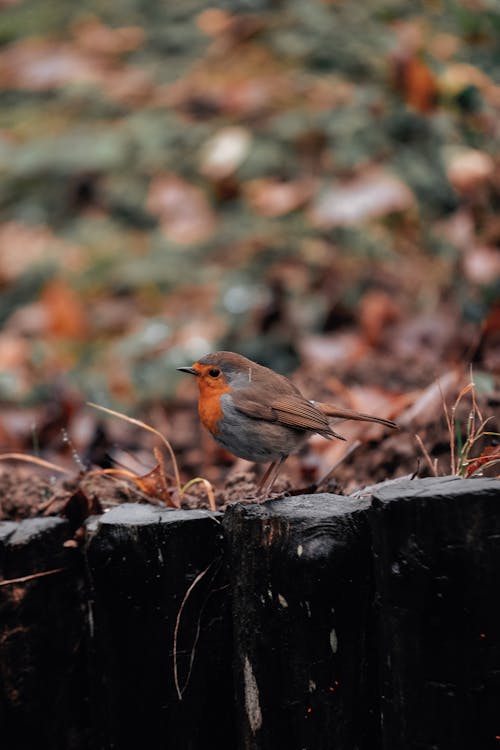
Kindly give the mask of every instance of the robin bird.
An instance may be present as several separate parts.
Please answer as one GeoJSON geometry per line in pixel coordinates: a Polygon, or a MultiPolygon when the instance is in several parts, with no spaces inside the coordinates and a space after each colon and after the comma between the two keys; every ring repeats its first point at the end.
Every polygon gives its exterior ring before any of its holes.
{"type": "Polygon", "coordinates": [[[176,369],[196,376],[199,390],[198,409],[201,421],[219,445],[234,455],[250,461],[270,464],[259,486],[260,493],[269,493],[284,461],[289,455],[298,451],[311,434],[317,433],[328,439],[345,439],[330,428],[329,417],[378,423],[391,428],[398,426],[392,421],[327,404],[308,400],[289,379],[236,353],[222,351],[206,355],[191,366],[176,369]]]}

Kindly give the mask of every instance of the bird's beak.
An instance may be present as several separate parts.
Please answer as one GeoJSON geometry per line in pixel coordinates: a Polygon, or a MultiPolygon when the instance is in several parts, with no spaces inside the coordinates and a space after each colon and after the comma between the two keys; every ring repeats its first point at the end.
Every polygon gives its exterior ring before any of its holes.
{"type": "Polygon", "coordinates": [[[182,367],[175,368],[179,371],[194,375],[198,375],[197,371],[192,367],[186,366],[182,367]]]}

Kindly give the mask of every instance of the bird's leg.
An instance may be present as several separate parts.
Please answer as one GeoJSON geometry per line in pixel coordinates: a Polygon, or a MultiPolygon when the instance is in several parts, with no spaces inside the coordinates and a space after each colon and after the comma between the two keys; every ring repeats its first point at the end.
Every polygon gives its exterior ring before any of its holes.
{"type": "Polygon", "coordinates": [[[282,456],[279,460],[271,463],[259,483],[257,490],[258,496],[265,496],[269,494],[276,480],[281,467],[286,457],[282,456]]]}
{"type": "Polygon", "coordinates": [[[266,482],[271,472],[275,466],[276,462],[271,462],[265,471],[265,472],[261,478],[258,485],[258,490],[260,493],[260,491],[266,482]]]}

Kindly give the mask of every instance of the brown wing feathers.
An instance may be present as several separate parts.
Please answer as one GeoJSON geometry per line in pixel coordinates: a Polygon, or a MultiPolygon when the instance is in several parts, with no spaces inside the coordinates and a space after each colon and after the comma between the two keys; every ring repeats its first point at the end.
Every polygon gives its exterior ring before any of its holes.
{"type": "Polygon", "coordinates": [[[276,416],[276,421],[289,426],[301,429],[305,429],[317,432],[327,437],[336,437],[343,440],[346,439],[331,430],[327,417],[312,404],[306,400],[294,396],[290,396],[272,401],[272,410],[276,416]]]}
{"type": "Polygon", "coordinates": [[[250,417],[280,423],[296,429],[304,429],[319,433],[327,437],[336,437],[343,440],[345,439],[330,429],[327,417],[312,404],[299,395],[293,394],[274,398],[267,392],[265,403],[263,398],[257,402],[254,398],[250,398],[244,392],[233,392],[233,403],[238,410],[250,417]]]}

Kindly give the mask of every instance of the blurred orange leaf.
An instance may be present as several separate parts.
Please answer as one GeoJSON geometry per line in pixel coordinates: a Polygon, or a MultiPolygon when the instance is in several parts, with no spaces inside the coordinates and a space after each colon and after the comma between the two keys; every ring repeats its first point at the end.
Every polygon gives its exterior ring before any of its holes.
{"type": "Polygon", "coordinates": [[[88,334],[88,323],[85,305],[76,292],[61,280],[54,280],[44,288],[40,300],[47,318],[47,329],[49,333],[58,338],[65,338],[84,339],[88,334]]]}
{"type": "Polygon", "coordinates": [[[480,469],[480,468],[493,463],[500,462],[500,446],[489,446],[485,448],[480,456],[468,463],[466,471],[466,477],[469,477],[480,469]]]}
{"type": "Polygon", "coordinates": [[[398,86],[402,93],[406,102],[420,112],[425,113],[431,111],[436,103],[438,92],[438,88],[436,79],[430,68],[418,57],[416,56],[400,62],[398,66],[397,76],[398,86]]]}
{"type": "Polygon", "coordinates": [[[360,309],[359,316],[361,326],[369,343],[374,346],[380,343],[383,336],[388,325],[398,320],[401,312],[399,307],[393,298],[388,293],[378,290],[373,290],[364,294],[360,302],[360,309]]]}
{"type": "Polygon", "coordinates": [[[264,216],[273,217],[284,215],[302,206],[310,199],[315,185],[314,181],[308,178],[304,178],[291,181],[283,181],[273,178],[262,178],[249,181],[243,187],[243,193],[254,211],[264,216]]]}
{"type": "Polygon", "coordinates": [[[141,46],[145,37],[144,28],[133,26],[113,28],[105,25],[96,16],[77,22],[73,28],[73,35],[79,47],[84,50],[97,55],[110,56],[117,56],[134,50],[141,46]]]}

